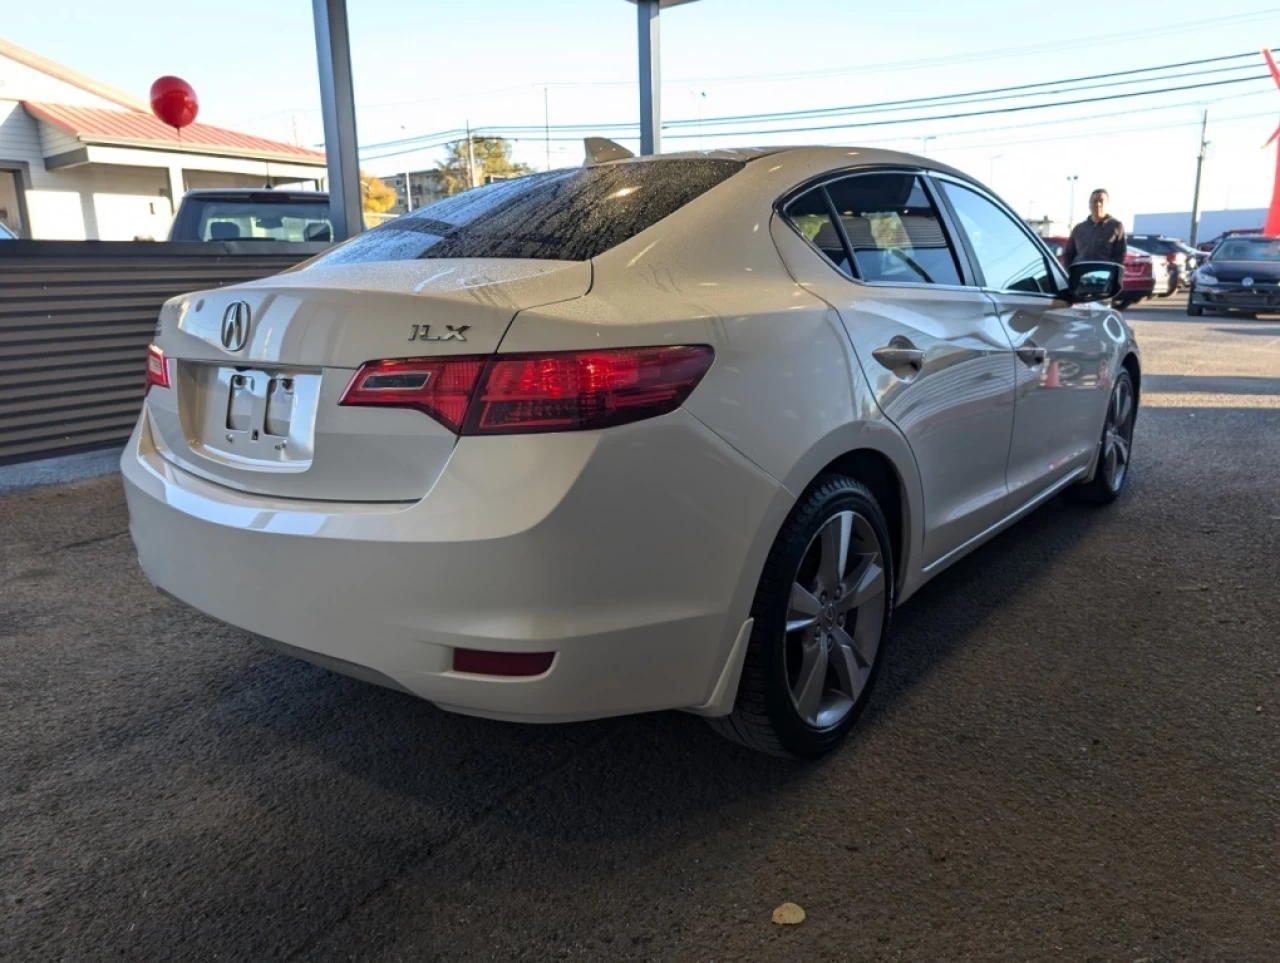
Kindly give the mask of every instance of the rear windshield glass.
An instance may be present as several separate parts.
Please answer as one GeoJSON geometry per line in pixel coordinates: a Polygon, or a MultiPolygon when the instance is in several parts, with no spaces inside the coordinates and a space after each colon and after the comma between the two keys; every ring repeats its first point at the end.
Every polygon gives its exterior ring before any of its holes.
{"type": "Polygon", "coordinates": [[[635,236],[742,169],[744,162],[709,158],[680,158],[589,167],[534,174],[481,187],[446,198],[402,216],[356,238],[315,259],[310,265],[408,260],[419,258],[524,258],[580,261],[595,257],[635,236]]]}
{"type": "Polygon", "coordinates": [[[332,240],[332,228],[329,216],[329,205],[325,202],[276,200],[269,202],[250,200],[202,200],[189,198],[183,203],[195,208],[196,239],[206,241],[250,239],[295,242],[332,240]]]}

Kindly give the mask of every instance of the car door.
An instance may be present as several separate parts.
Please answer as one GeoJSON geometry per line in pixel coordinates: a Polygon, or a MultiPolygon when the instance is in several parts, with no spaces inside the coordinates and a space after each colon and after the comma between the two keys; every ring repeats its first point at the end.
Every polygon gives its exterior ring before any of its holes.
{"type": "Polygon", "coordinates": [[[991,299],[966,281],[967,261],[951,242],[935,202],[918,171],[894,170],[845,175],[808,189],[782,207],[783,218],[808,244],[789,242],[778,245],[796,280],[838,310],[879,408],[908,438],[922,481],[925,529],[922,567],[928,569],[997,523],[1003,516],[1007,493],[1005,474],[1013,426],[1015,366],[1012,349],[991,299]]]}
{"type": "Polygon", "coordinates": [[[1033,236],[999,201],[974,185],[938,175],[934,178],[958,226],[959,234],[979,275],[978,282],[997,308],[1017,358],[1017,400],[1008,469],[1009,511],[1016,511],[1081,468],[1086,467],[1099,440],[1108,394],[1107,362],[1115,347],[1102,328],[1110,310],[1091,304],[1075,306],[1060,295],[1067,279],[1033,236]]]}

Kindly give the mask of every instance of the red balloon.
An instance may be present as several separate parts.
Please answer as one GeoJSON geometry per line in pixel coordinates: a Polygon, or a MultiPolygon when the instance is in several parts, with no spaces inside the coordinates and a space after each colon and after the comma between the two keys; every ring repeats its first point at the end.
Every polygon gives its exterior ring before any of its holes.
{"type": "Polygon", "coordinates": [[[165,123],[175,128],[180,129],[192,123],[196,118],[198,111],[198,102],[194,89],[185,81],[178,77],[165,75],[153,82],[150,93],[150,102],[154,114],[165,123]]]}

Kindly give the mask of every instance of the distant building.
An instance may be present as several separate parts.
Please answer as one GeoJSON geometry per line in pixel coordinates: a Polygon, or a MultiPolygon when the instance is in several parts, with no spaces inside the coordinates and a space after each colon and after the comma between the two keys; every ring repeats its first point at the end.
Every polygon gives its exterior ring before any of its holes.
{"type": "Polygon", "coordinates": [[[154,116],[144,101],[0,39],[0,221],[23,237],[39,239],[106,240],[165,239],[177,203],[187,189],[302,184],[319,186],[327,176],[323,153],[200,123],[184,128],[180,136],[154,116]]]}
{"type": "MultiPolygon", "coordinates": [[[[409,172],[407,176],[412,186],[412,209],[416,209],[440,199],[446,195],[443,171],[436,169],[409,172]]],[[[395,174],[379,177],[383,182],[394,189],[397,195],[396,204],[391,213],[400,214],[407,210],[405,203],[405,192],[406,174],[395,174]]]]}
{"type": "MultiPolygon", "coordinates": [[[[1237,210],[1201,211],[1197,241],[1205,241],[1220,235],[1223,231],[1235,229],[1260,229],[1264,226],[1267,213],[1266,209],[1237,209],[1237,210]]],[[[1140,234],[1156,234],[1190,240],[1191,211],[1180,212],[1143,214],[1136,215],[1129,232],[1140,234]]]]}
{"type": "Polygon", "coordinates": [[[1039,218],[1028,218],[1024,221],[1036,234],[1042,237],[1066,237],[1070,235],[1071,226],[1064,222],[1046,216],[1039,218]]]}

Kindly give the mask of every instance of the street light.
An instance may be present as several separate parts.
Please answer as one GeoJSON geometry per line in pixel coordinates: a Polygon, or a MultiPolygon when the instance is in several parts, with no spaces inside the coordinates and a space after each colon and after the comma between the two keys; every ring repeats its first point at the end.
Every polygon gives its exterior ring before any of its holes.
{"type": "Polygon", "coordinates": [[[922,156],[928,157],[928,142],[937,138],[935,135],[921,136],[922,146],[922,156]]]}
{"type": "Polygon", "coordinates": [[[994,189],[994,167],[995,161],[1002,158],[1003,154],[998,154],[989,156],[989,174],[988,185],[994,189]]]}
{"type": "Polygon", "coordinates": [[[1069,184],[1069,214],[1067,224],[1069,231],[1074,225],[1074,199],[1076,183],[1078,180],[1078,175],[1071,175],[1066,178],[1069,184]]]}
{"type": "Polygon", "coordinates": [[[658,154],[661,150],[661,111],[659,14],[662,9],[695,1],[691,0],[627,0],[637,6],[640,110],[640,155],[658,154]]]}

